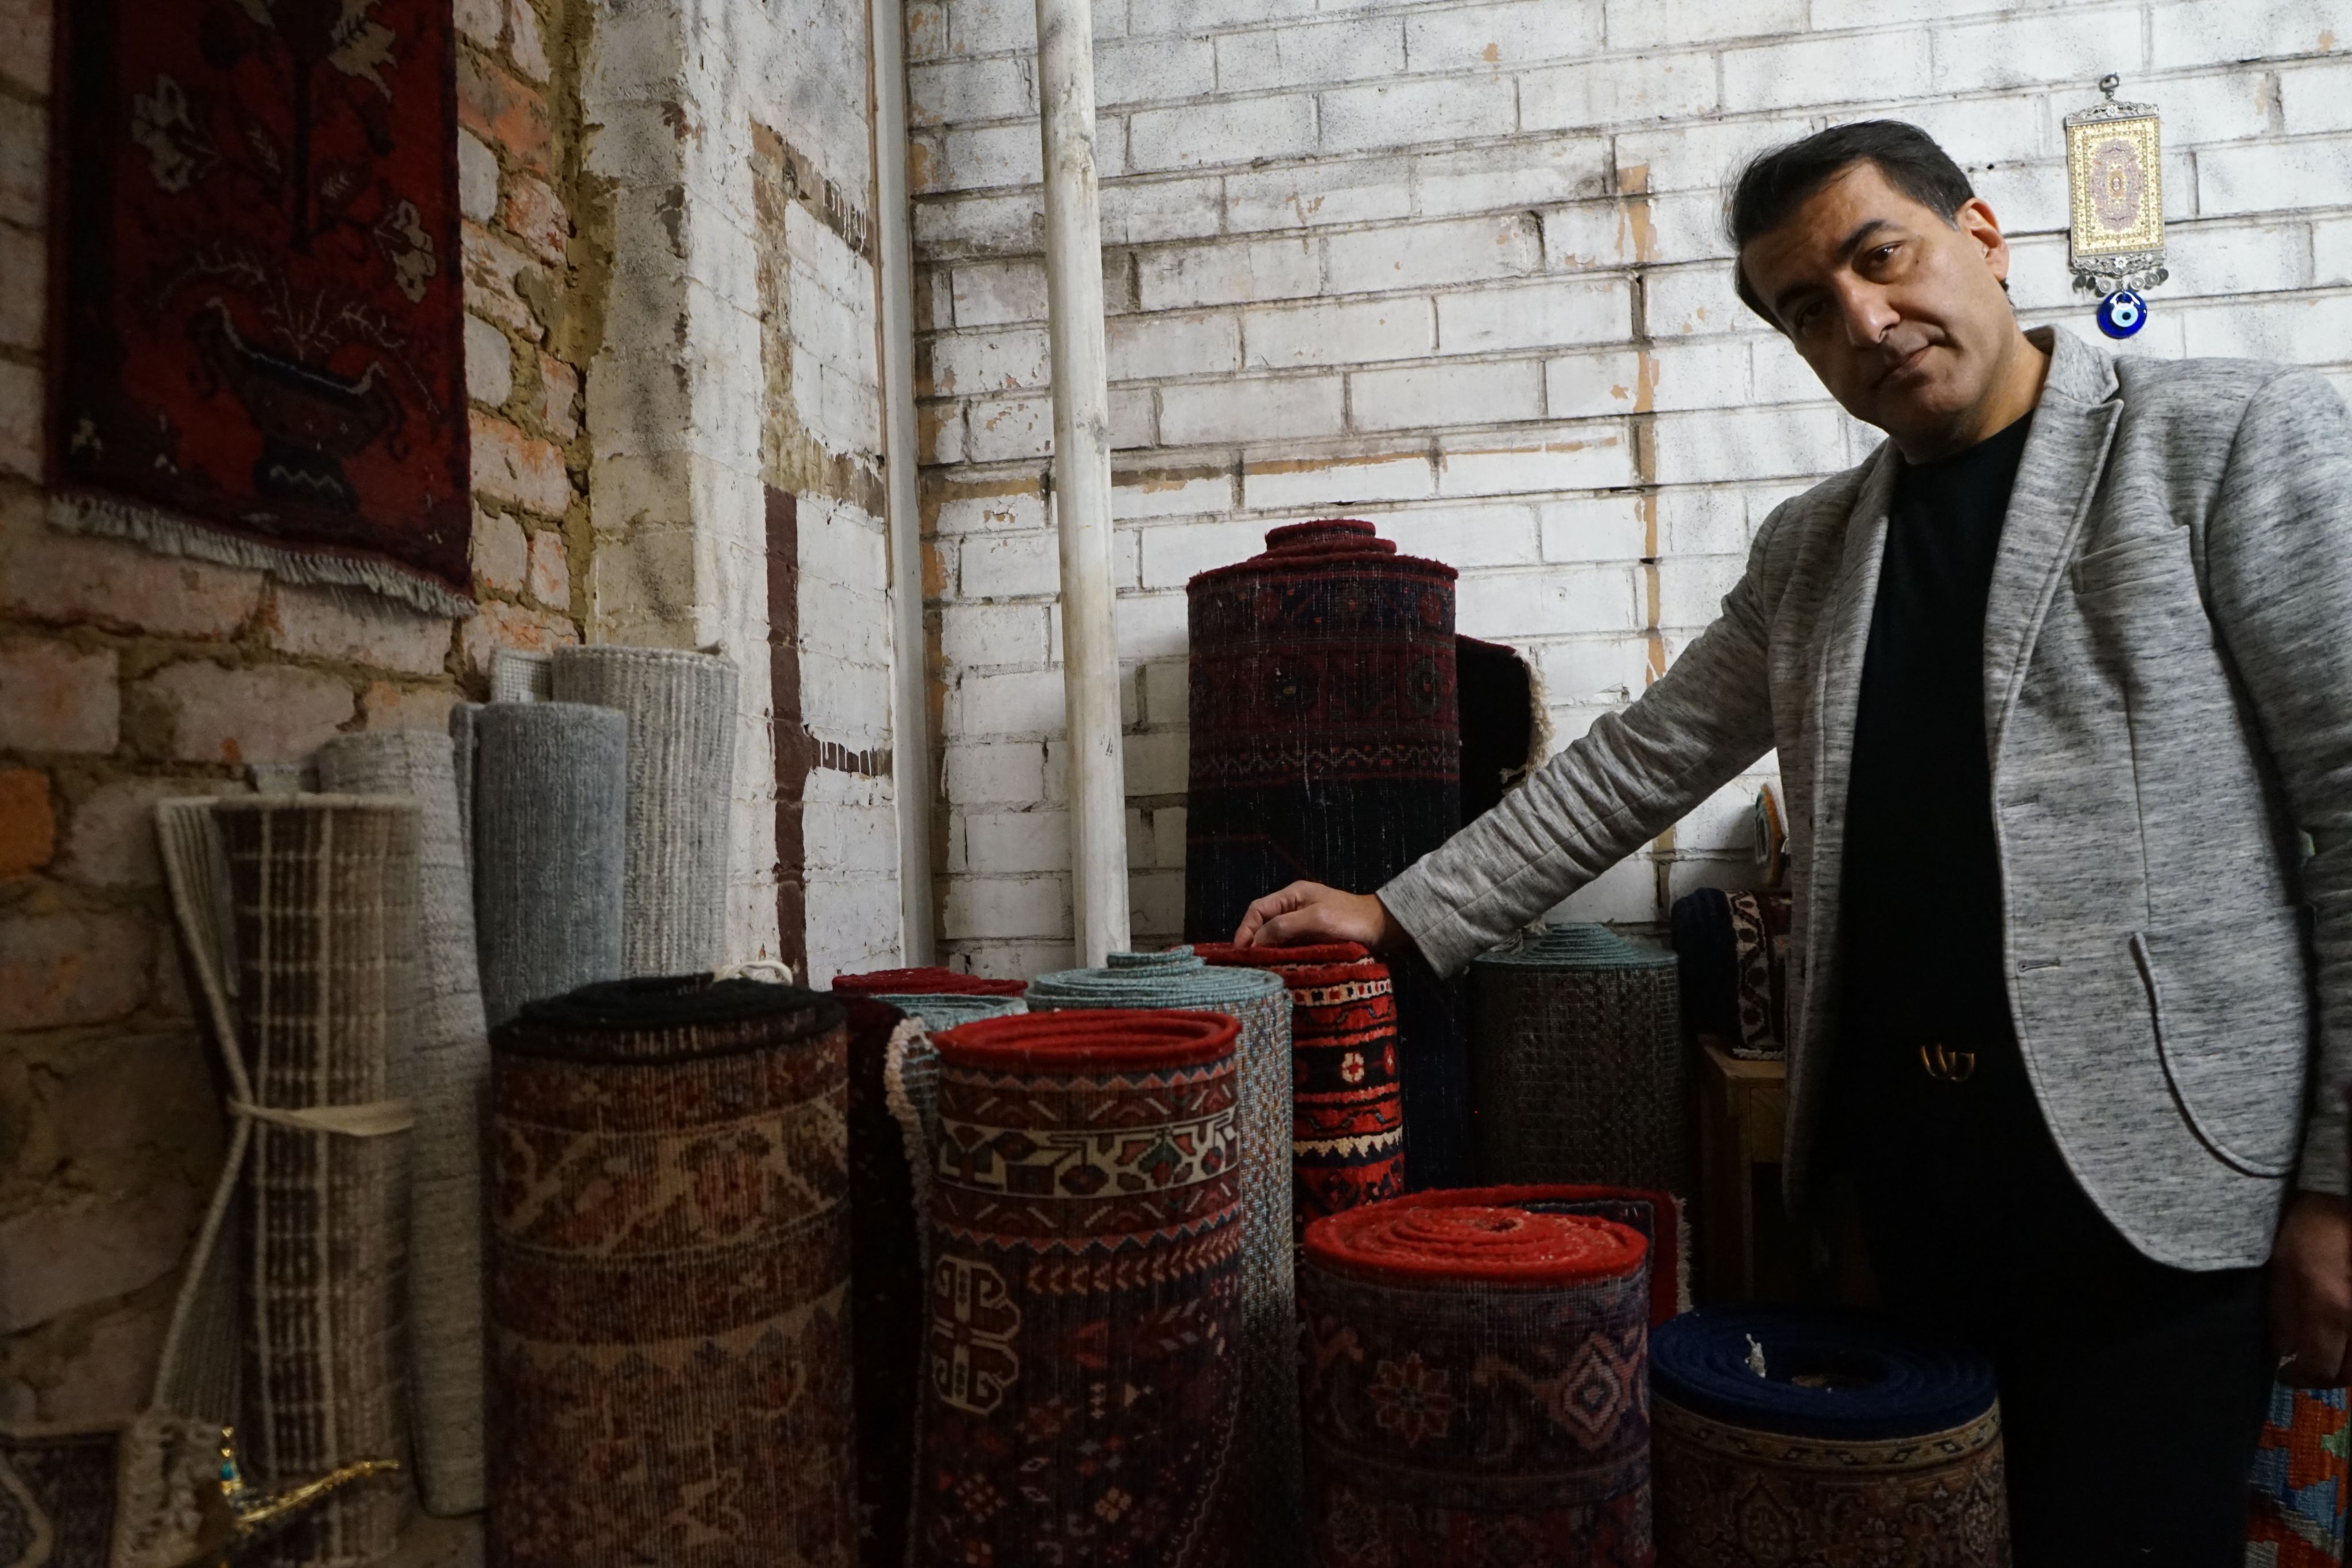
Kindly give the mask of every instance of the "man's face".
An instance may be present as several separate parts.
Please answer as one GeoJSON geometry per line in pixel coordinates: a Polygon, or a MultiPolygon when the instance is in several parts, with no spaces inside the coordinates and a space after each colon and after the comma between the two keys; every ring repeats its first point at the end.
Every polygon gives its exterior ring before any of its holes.
{"type": "Polygon", "coordinates": [[[1969,426],[1969,414],[1987,400],[2021,338],[2001,281],[2009,269],[2009,251],[1989,207],[1972,199],[1948,224],[1943,215],[1898,191],[1874,163],[1864,162],[1843,172],[1804,203],[1784,225],[1748,242],[1739,258],[1749,287],[1837,401],[1855,417],[1887,432],[1905,450],[1939,445],[1947,433],[1969,426]]]}

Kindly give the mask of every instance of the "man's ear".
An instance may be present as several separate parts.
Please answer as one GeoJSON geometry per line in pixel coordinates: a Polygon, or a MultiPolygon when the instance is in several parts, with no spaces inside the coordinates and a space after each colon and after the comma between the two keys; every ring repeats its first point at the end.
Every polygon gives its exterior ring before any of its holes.
{"type": "Polygon", "coordinates": [[[1952,225],[1977,244],[1996,280],[2006,285],[2011,265],[2010,248],[1992,209],[1981,197],[1972,197],[1953,213],[1952,225]]]}

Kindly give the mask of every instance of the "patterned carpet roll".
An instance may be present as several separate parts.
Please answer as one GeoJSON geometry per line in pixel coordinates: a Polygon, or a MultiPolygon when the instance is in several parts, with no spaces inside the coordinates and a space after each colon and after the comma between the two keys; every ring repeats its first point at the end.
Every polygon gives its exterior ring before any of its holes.
{"type": "Polygon", "coordinates": [[[1999,1408],[1989,1363],[1851,1314],[1767,1308],[1705,1309],[1660,1326],[1652,1340],[1653,1438],[1661,1568],[1717,1568],[1843,1560],[1857,1541],[1873,1542],[1874,1560],[1927,1568],[2004,1568],[2011,1562],[1999,1408]]]}
{"type": "Polygon", "coordinates": [[[1787,965],[1791,919],[1791,897],[1785,893],[1702,889],[1676,901],[1671,913],[1673,941],[1680,964],[1682,1005],[1685,1027],[1695,1035],[1711,1037],[1736,1058],[1766,1060],[1784,1057],[1787,1037],[1787,965]]]}
{"type": "Polygon", "coordinates": [[[748,1561],[844,1568],[856,1560],[845,1152],[845,1030],[838,1003],[800,988],[696,977],[605,983],[532,1005],[493,1037],[490,1500],[486,1559],[492,1568],[613,1568],[646,1563],[731,1564],[748,1561]]]}
{"type": "MultiPolygon", "coordinates": [[[[1402,555],[1367,522],[1336,519],[1274,528],[1260,556],[1195,576],[1189,585],[1190,711],[1185,933],[1190,941],[1228,941],[1251,901],[1301,878],[1370,893],[1453,835],[1463,823],[1454,568],[1402,555]]],[[[1413,1132],[1407,1173],[1413,1186],[1454,1185],[1471,1176],[1470,1108],[1459,984],[1441,981],[1414,956],[1395,970],[1404,1112],[1413,1132]]]]}
{"type": "Polygon", "coordinates": [[[723,961],[728,850],[739,680],[736,665],[726,658],[676,650],[607,646],[555,649],[549,694],[556,702],[588,704],[619,710],[628,720],[624,973],[635,976],[679,975],[713,969],[723,961]]]}
{"type": "Polygon", "coordinates": [[[473,803],[477,934],[486,1018],[493,1029],[513,1018],[525,1004],[622,974],[628,720],[611,709],[568,703],[489,704],[474,716],[478,752],[473,803]]]}
{"type": "Polygon", "coordinates": [[[1279,977],[1264,969],[1210,967],[1189,947],[1157,953],[1113,953],[1105,967],[1049,973],[1032,981],[1025,997],[1033,1014],[1067,1009],[1179,1009],[1213,1010],[1232,1016],[1242,1027],[1236,1054],[1239,1092],[1243,1332],[1239,1350],[1242,1406],[1240,1517],[1265,1523],[1236,1539],[1244,1562],[1294,1563],[1274,1521],[1297,1521],[1299,1490],[1295,1270],[1291,1200],[1292,1092],[1289,997],[1279,977]]]}
{"type": "Polygon", "coordinates": [[[333,793],[402,795],[418,803],[419,924],[415,1007],[394,1061],[396,1088],[414,1103],[417,1123],[411,1135],[411,1213],[407,1313],[416,1474],[425,1508],[442,1516],[478,1511],[483,1505],[482,1241],[481,1124],[488,1087],[488,1051],[478,976],[471,884],[458,818],[452,740],[444,733],[395,729],[334,737],[318,750],[320,785],[333,793]]]}
{"type": "Polygon", "coordinates": [[[1293,1230],[1295,1239],[1313,1218],[1397,1195],[1403,1191],[1405,1134],[1399,1081],[1393,986],[1388,967],[1358,944],[1282,947],[1202,944],[1194,949],[1212,966],[1264,968],[1280,977],[1290,994],[1293,1074],[1293,1230]]]}
{"type": "Polygon", "coordinates": [[[1694,1178],[1692,1061],[1680,1037],[1674,955],[1633,946],[1601,925],[1558,925],[1517,946],[1484,955],[1471,965],[1472,1066],[1478,1113],[1479,1167],[1486,1181],[1499,1183],[1571,1181],[1688,1193],[1694,1178]]]}
{"type": "Polygon", "coordinates": [[[1536,1213],[1579,1215],[1610,1220],[1635,1231],[1648,1243],[1649,1320],[1653,1329],[1690,1307],[1687,1232],[1681,1201],[1669,1193],[1587,1185],[1556,1184],[1426,1190],[1394,1201],[1402,1206],[1428,1207],[1465,1207],[1520,1209],[1536,1213]]]}
{"type": "MultiPolygon", "coordinates": [[[[411,1105],[394,1097],[393,1059],[413,1051],[418,1019],[413,969],[418,948],[418,808],[413,800],[382,797],[306,795],[223,800],[211,808],[226,855],[237,965],[237,1036],[250,1099],[232,1101],[232,1114],[252,1127],[243,1163],[245,1364],[239,1442],[249,1479],[267,1490],[284,1490],[362,1460],[408,1456],[404,1307],[411,1105]]],[[[256,1552],[256,1561],[278,1567],[376,1563],[394,1551],[406,1506],[404,1484],[372,1484],[338,1496],[256,1552]]]]}
{"type": "Polygon", "coordinates": [[[1307,1231],[1301,1281],[1308,1515],[1318,1568],[1440,1568],[1496,1562],[1563,1568],[1646,1568],[1652,1561],[1645,1353],[1648,1327],[1647,1244],[1637,1232],[1602,1218],[1510,1208],[1416,1205],[1410,1198],[1364,1207],[1316,1221],[1307,1231]]]}
{"type": "Polygon", "coordinates": [[[2252,1495],[2246,1568],[2338,1568],[2345,1557],[2347,1491],[2352,1491],[2352,1475],[2347,1475],[2348,1436],[2345,1389],[2302,1389],[2273,1385],[2270,1411],[2260,1437],[2250,1480],[2252,1495]]]}
{"type": "Polygon", "coordinates": [[[1241,1151],[1234,1020],[1204,1012],[1080,1011],[979,1020],[940,1037],[940,1135],[930,1213],[930,1291],[915,1563],[923,1568],[1056,1563],[1071,1568],[1225,1568],[1235,1522],[1263,1531],[1265,1521],[1236,1513],[1234,1495],[1244,1463],[1237,1447],[1241,1151]]]}

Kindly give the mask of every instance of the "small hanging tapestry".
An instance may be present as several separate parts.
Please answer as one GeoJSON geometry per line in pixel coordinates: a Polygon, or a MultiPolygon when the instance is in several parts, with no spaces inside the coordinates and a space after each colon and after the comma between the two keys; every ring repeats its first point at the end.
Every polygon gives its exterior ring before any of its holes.
{"type": "MultiPolygon", "coordinates": [[[[1189,582],[1190,732],[1185,893],[1188,940],[1228,941],[1252,901],[1301,878],[1369,894],[1453,835],[1463,823],[1454,568],[1402,555],[1368,523],[1342,518],[1273,528],[1263,555],[1198,575],[1189,582]]],[[[1413,1186],[1455,1185],[1470,1177],[1469,1114],[1459,983],[1441,982],[1415,955],[1395,968],[1403,1106],[1413,1133],[1407,1169],[1413,1186]]]]}
{"type": "Polygon", "coordinates": [[[63,193],[53,264],[63,314],[53,323],[52,475],[60,525],[136,538],[168,550],[386,592],[438,613],[470,613],[468,422],[464,382],[451,9],[428,0],[283,0],[166,6],[94,0],[59,8],[63,193]]]}
{"type": "Polygon", "coordinates": [[[1317,1568],[1445,1568],[1454,1564],[1520,1563],[1599,1568],[1649,1568],[1652,1559],[1645,1362],[1648,1311],[1647,1246],[1638,1232],[1601,1218],[1508,1208],[1418,1206],[1409,1197],[1319,1219],[1307,1229],[1301,1280],[1308,1515],[1317,1568]]]}
{"type": "Polygon", "coordinates": [[[837,1001],[799,988],[704,976],[606,982],[530,1005],[494,1034],[489,1154],[491,1206],[489,1500],[485,1558],[491,1568],[622,1568],[647,1563],[788,1561],[797,1568],[850,1568],[856,1560],[845,1118],[846,1033],[837,1001]]]}
{"type": "Polygon", "coordinates": [[[1315,1218],[1403,1192],[1404,1124],[1399,1084],[1393,983],[1387,967],[1357,943],[1286,947],[1237,947],[1228,944],[1200,944],[1194,950],[1212,966],[1264,968],[1279,976],[1291,1000],[1293,1237],[1315,1218]]]}
{"type": "Polygon", "coordinates": [[[2007,1568],[2011,1561],[2000,1416],[1991,1366],[1981,1359],[1851,1314],[1769,1308],[1704,1309],[1663,1324],[1652,1337],[1653,1439],[1660,1568],[1718,1568],[1732,1563],[1845,1562],[1857,1542],[1869,1542],[1871,1561],[1943,1568],[2007,1568]]]}
{"type": "Polygon", "coordinates": [[[2352,1433],[2347,1433],[2347,1395],[2344,1389],[2303,1389],[2273,1386],[2269,1416],[2260,1437],[2251,1479],[2252,1502],[2247,1559],[2248,1568],[2339,1568],[2345,1554],[2348,1453],[2352,1453],[2352,1433]]]}
{"type": "Polygon", "coordinates": [[[1011,1568],[1026,1564],[1227,1568],[1240,1471],[1237,1448],[1241,1153],[1233,1019],[1211,1013],[1076,1010],[974,1021],[940,1036],[938,1160],[931,1189],[929,1312],[915,1554],[916,1568],[1011,1568]]]}

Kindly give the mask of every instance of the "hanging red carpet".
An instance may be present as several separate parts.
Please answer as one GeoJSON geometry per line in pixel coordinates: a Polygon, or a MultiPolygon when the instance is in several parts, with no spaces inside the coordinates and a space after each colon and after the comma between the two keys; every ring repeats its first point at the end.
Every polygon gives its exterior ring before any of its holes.
{"type": "MultiPolygon", "coordinates": [[[[1370,893],[1457,831],[1462,821],[1453,567],[1401,555],[1365,521],[1328,520],[1273,528],[1263,555],[1195,576],[1189,584],[1190,714],[1185,932],[1189,941],[1228,941],[1251,901],[1300,878],[1370,893]]],[[[1404,1115],[1414,1132],[1407,1158],[1412,1186],[1453,1185],[1470,1177],[1470,1116],[1459,985],[1440,981],[1416,956],[1395,972],[1404,1115]]]]}
{"type": "Polygon", "coordinates": [[[2347,1454],[2352,1454],[2352,1429],[2347,1429],[2347,1396],[2343,1389],[2295,1389],[2281,1385],[2273,1387],[2269,1416],[2260,1437],[2251,1479],[2252,1500],[2246,1568],[2338,1568],[2345,1557],[2347,1490],[2352,1490],[2352,1475],[2347,1477],[2347,1454]]]}
{"type": "Polygon", "coordinates": [[[1982,1360],[1851,1314],[1767,1308],[1704,1309],[1661,1326],[1652,1339],[1653,1436],[1660,1568],[1739,1568],[1746,1564],[1846,1562],[1858,1542],[1871,1543],[1870,1561],[1936,1568],[2006,1568],[2011,1562],[2000,1415],[1991,1367],[1982,1360]]]}
{"type": "Polygon", "coordinates": [[[756,1560],[808,1568],[848,1568],[857,1558],[848,1312],[849,1234],[845,1167],[845,1033],[838,1003],[799,988],[692,977],[607,982],[531,1005],[493,1036],[489,1568],[617,1568],[651,1563],[720,1565],[756,1560]]]}
{"type": "Polygon", "coordinates": [[[1313,1218],[1402,1193],[1405,1132],[1399,1083],[1393,984],[1388,967],[1358,944],[1246,948],[1210,942],[1195,946],[1195,953],[1212,966],[1265,968],[1277,975],[1290,992],[1293,1074],[1293,1229],[1296,1238],[1313,1218]]]}
{"type": "Polygon", "coordinates": [[[57,166],[66,179],[51,266],[61,293],[49,464],[58,522],[309,581],[366,587],[443,614],[470,613],[468,422],[464,380],[452,14],[446,0],[153,6],[127,0],[89,0],[57,9],[62,71],[57,166]]]}
{"type": "Polygon", "coordinates": [[[1637,1232],[1602,1218],[1510,1208],[1417,1205],[1411,1198],[1361,1207],[1318,1220],[1307,1230],[1301,1281],[1308,1516],[1317,1568],[1443,1568],[1491,1562],[1537,1568],[1645,1568],[1652,1561],[1645,1355],[1648,1329],[1647,1245],[1637,1232]]]}
{"type": "Polygon", "coordinates": [[[919,1567],[1222,1568],[1231,1561],[1240,1321],[1239,1139],[1233,1019],[1208,1013],[1076,1010],[976,1021],[940,1036],[939,1155],[931,1199],[929,1317],[915,1563],[919,1567]]]}

